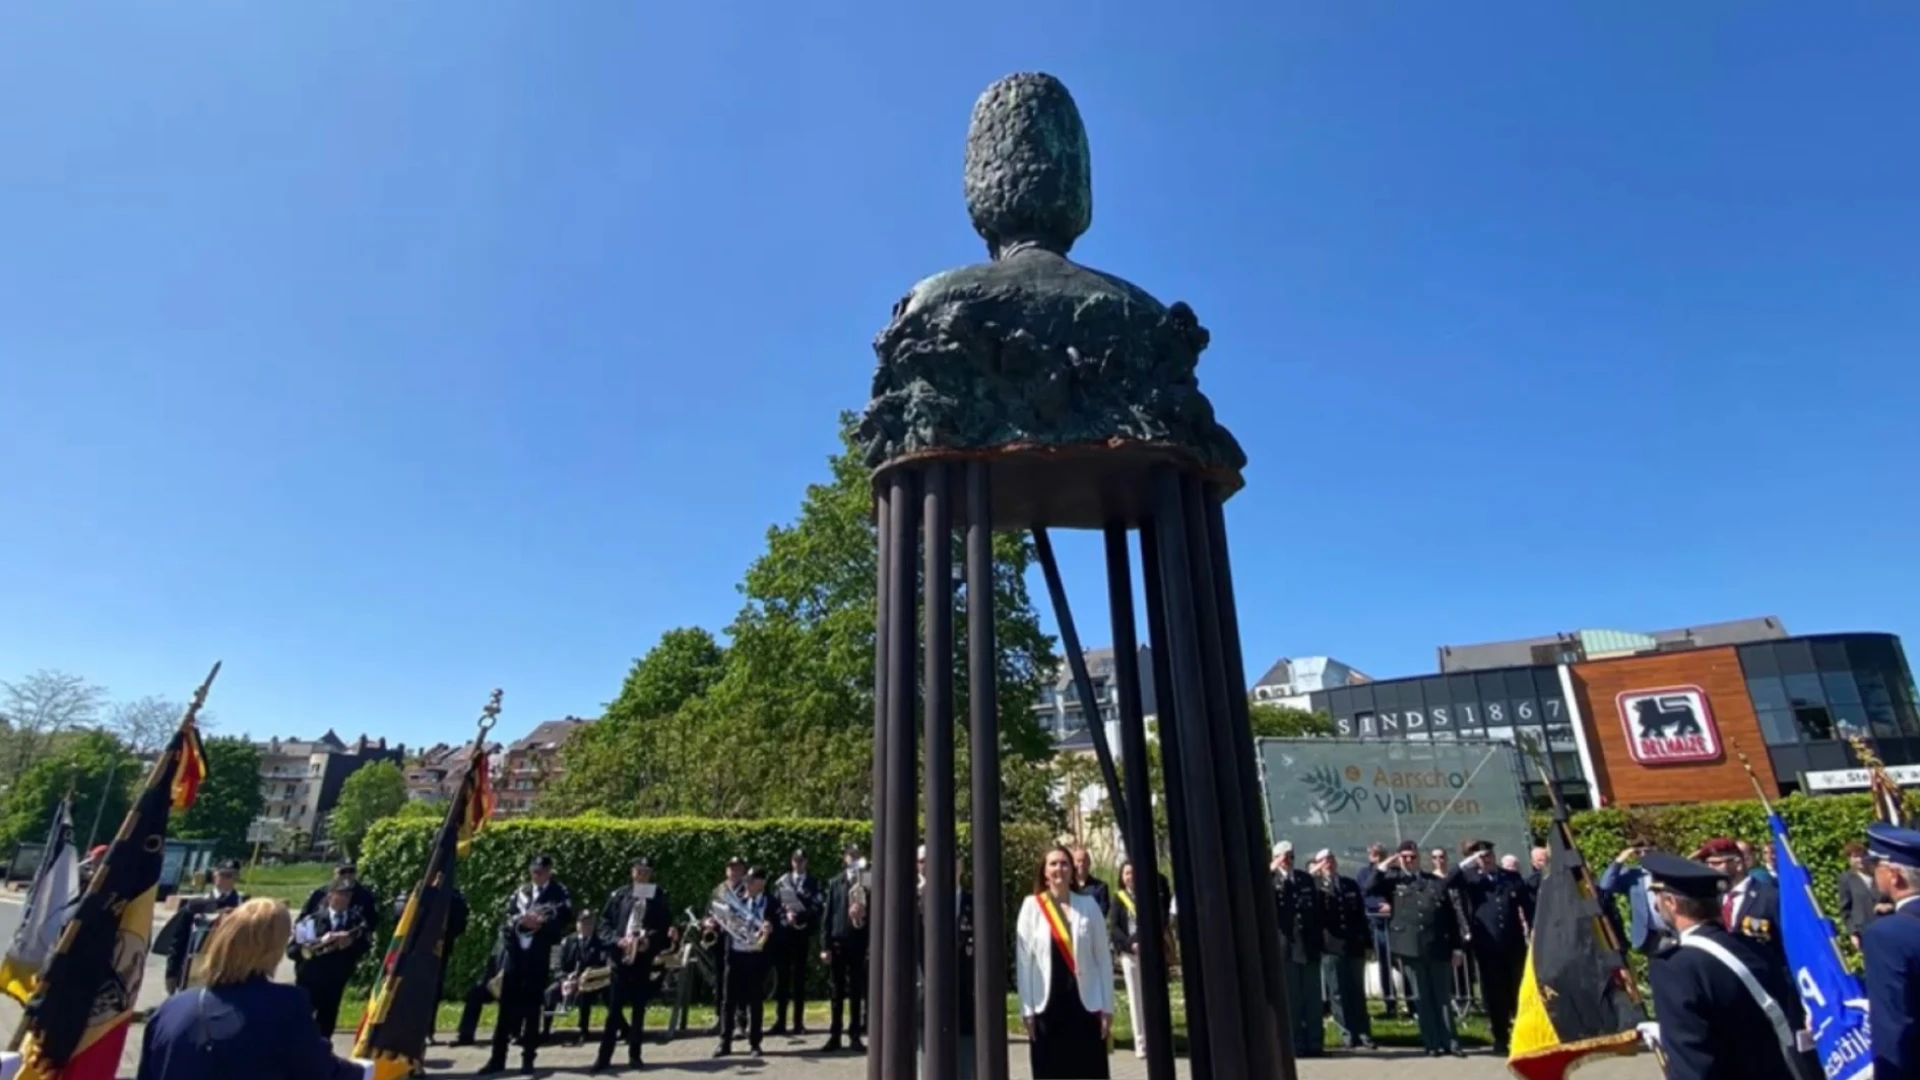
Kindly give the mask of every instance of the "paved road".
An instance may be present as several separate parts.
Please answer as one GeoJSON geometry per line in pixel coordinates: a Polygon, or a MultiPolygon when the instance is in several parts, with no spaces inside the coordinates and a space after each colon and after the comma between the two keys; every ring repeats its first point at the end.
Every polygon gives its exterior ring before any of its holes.
{"type": "MultiPolygon", "coordinates": [[[[669,1045],[648,1046],[649,1068],[639,1075],[659,1077],[777,1077],[781,1080],[865,1080],[865,1058],[848,1055],[827,1056],[814,1053],[822,1040],[817,1036],[804,1040],[767,1039],[765,1058],[712,1059],[713,1040],[693,1036],[669,1045]]],[[[1385,1051],[1375,1054],[1342,1055],[1299,1063],[1302,1080],[1375,1080],[1382,1066],[1418,1066],[1420,1080],[1501,1080],[1508,1076],[1504,1063],[1482,1052],[1463,1059],[1429,1060],[1412,1051],[1385,1051]]],[[[559,1080],[587,1077],[593,1049],[559,1045],[541,1051],[537,1076],[559,1080]]],[[[468,1078],[486,1061],[484,1049],[434,1047],[429,1052],[430,1077],[468,1078]]],[[[1581,1069],[1581,1080],[1658,1080],[1660,1074],[1651,1057],[1597,1062],[1581,1069]]],[[[164,1000],[164,960],[150,957],[139,1000],[143,1010],[164,1000]]],[[[11,940],[22,914],[16,895],[0,896],[0,944],[11,940]]],[[[1114,1080],[1142,1080],[1146,1073],[1140,1062],[1124,1051],[1113,1058],[1114,1080]]],[[[140,1031],[138,1025],[130,1035],[120,1076],[133,1077],[137,1065],[140,1031]]],[[[20,1006],[0,996],[0,1030],[10,1034],[20,1018],[20,1006]]],[[[1026,1080],[1025,1047],[1017,1042],[1012,1048],[1011,1080],[1026,1080]]],[[[336,1038],[336,1047],[343,1055],[349,1050],[350,1036],[336,1038]]],[[[290,963],[279,974],[284,981],[291,981],[290,963]]],[[[1190,1076],[1183,1061],[1178,1075],[1190,1076]]],[[[517,1051],[509,1061],[517,1064],[517,1051]]]]}
{"type": "MultiPolygon", "coordinates": [[[[736,1058],[711,1059],[712,1040],[691,1037],[670,1045],[647,1047],[648,1068],[639,1073],[607,1074],[658,1077],[777,1077],[781,1080],[865,1080],[865,1058],[848,1055],[824,1056],[811,1053],[822,1041],[818,1037],[802,1040],[767,1039],[765,1059],[736,1058]]],[[[1341,1055],[1299,1063],[1302,1080],[1377,1080],[1383,1067],[1417,1068],[1420,1080],[1502,1080],[1509,1076],[1503,1061],[1481,1052],[1462,1059],[1431,1060],[1414,1051],[1387,1051],[1371,1054],[1341,1055]]],[[[585,1078],[594,1053],[590,1048],[558,1047],[541,1051],[536,1076],[561,1080],[585,1078]]],[[[1598,1061],[1580,1069],[1580,1080],[1659,1080],[1660,1073],[1650,1056],[1631,1059],[1598,1061]]],[[[465,1078],[485,1063],[485,1050],[435,1048],[429,1055],[430,1077],[465,1078]]],[[[1114,1080],[1144,1080],[1144,1065],[1124,1051],[1112,1059],[1114,1080]]],[[[1024,1043],[1011,1047],[1011,1080],[1029,1080],[1024,1043]]],[[[1180,1063],[1179,1077],[1189,1077],[1185,1062],[1180,1063]]]]}

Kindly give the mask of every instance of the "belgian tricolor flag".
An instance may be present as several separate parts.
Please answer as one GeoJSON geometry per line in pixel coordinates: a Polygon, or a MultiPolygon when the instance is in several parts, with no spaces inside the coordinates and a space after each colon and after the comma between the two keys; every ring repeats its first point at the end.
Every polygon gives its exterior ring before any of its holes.
{"type": "Polygon", "coordinates": [[[1557,804],[1549,837],[1550,861],[1539,888],[1530,949],[1524,973],[1508,1063],[1511,1072],[1524,1080],[1561,1080],[1569,1069],[1592,1054],[1633,1054],[1641,1047],[1637,1026],[1647,1018],[1632,993],[1621,950],[1606,927],[1590,874],[1572,840],[1563,806],[1557,804]]]}
{"type": "Polygon", "coordinates": [[[458,858],[468,851],[473,835],[489,818],[494,804],[483,738],[473,746],[468,770],[438,833],[420,884],[410,893],[383,961],[383,970],[357,1033],[353,1056],[374,1062],[373,1080],[396,1080],[410,1076],[423,1057],[437,1012],[447,924],[450,916],[458,858]]]}
{"type": "Polygon", "coordinates": [[[203,750],[194,717],[214,676],[210,674],[152,772],[64,929],[36,993],[27,1005],[20,1080],[112,1080],[116,1073],[144,975],[170,812],[192,805],[205,772],[203,750]]]}

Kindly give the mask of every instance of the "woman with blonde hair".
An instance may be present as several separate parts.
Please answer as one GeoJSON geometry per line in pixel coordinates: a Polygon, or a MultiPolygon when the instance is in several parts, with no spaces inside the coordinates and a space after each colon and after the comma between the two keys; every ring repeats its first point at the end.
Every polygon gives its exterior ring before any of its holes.
{"type": "Polygon", "coordinates": [[[337,1057],[315,1028],[310,1001],[301,988],[270,981],[292,936],[292,917],[283,901],[254,898],[231,912],[214,928],[200,954],[198,983],[168,998],[155,1012],[146,1027],[137,1080],[365,1080],[372,1076],[371,1064],[337,1057]]]}
{"type": "Polygon", "coordinates": [[[1073,857],[1064,847],[1055,847],[1045,855],[1035,893],[1024,900],[1016,921],[1016,977],[1023,1022],[1030,1040],[1030,1057],[1035,1080],[1104,1080],[1110,1076],[1106,1045],[1113,1011],[1113,960],[1106,921],[1095,899],[1073,891],[1076,874],[1073,857]]]}

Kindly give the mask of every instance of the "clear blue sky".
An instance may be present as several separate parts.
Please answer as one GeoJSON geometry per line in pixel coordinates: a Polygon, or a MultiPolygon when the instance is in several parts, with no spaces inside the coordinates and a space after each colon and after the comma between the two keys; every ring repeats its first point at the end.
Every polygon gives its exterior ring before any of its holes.
{"type": "MultiPolygon", "coordinates": [[[[835,412],[865,400],[874,334],[903,290],[925,274],[983,257],[959,197],[959,154],[973,97],[1002,73],[1044,68],[1069,82],[1091,128],[1097,211],[1078,257],[1192,305],[1215,334],[1201,380],[1252,456],[1247,490],[1230,505],[1250,670],[1282,655],[1331,654],[1382,677],[1431,670],[1436,645],[1589,627],[1656,628],[1767,612],[1797,630],[1890,629],[1920,648],[1915,465],[1920,462],[1920,143],[1920,11],[1903,4],[1200,4],[867,4],[429,3],[312,6],[209,1],[182,5],[15,5],[0,44],[0,677],[52,666],[86,674],[123,695],[184,695],[216,656],[228,662],[213,704],[228,731],[459,739],[492,686],[507,688],[507,736],[553,715],[594,713],[661,629],[729,620],[739,574],[833,450],[835,412]]],[[[1106,635],[1091,542],[1064,545],[1087,640],[1106,635]]]]}

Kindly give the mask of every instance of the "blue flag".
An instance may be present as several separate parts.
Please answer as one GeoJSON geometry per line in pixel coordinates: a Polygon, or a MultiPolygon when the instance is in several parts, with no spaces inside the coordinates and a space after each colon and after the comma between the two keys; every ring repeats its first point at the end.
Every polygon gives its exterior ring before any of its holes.
{"type": "Polygon", "coordinates": [[[1866,996],[1859,982],[1843,965],[1832,924],[1822,916],[1813,896],[1809,874],[1792,854],[1786,826],[1776,812],[1768,820],[1775,839],[1780,911],[1780,928],[1791,975],[1805,1005],[1821,1063],[1828,1080],[1871,1080],[1873,1070],[1866,996]]]}

